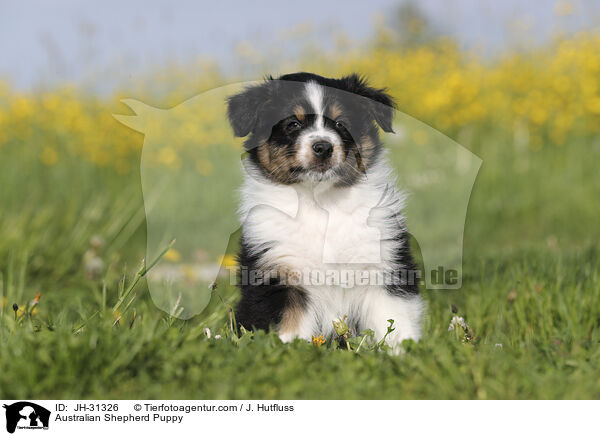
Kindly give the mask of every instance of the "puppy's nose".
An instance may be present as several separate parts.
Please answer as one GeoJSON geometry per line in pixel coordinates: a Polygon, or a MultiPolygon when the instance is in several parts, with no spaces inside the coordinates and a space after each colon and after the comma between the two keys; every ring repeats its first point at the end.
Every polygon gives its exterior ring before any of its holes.
{"type": "Polygon", "coordinates": [[[315,155],[320,158],[327,158],[331,156],[333,151],[333,146],[330,142],[322,141],[320,142],[315,142],[312,146],[315,155]]]}

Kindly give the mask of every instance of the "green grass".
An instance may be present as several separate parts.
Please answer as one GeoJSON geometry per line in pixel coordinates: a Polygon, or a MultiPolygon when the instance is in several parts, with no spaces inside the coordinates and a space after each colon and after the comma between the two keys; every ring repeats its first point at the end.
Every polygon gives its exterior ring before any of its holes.
{"type": "Polygon", "coordinates": [[[153,306],[143,278],[130,295],[136,297],[115,325],[114,307],[122,289],[131,284],[145,251],[145,226],[139,174],[123,176],[69,157],[50,169],[27,157],[23,147],[4,148],[0,167],[0,301],[0,398],[187,398],[210,399],[257,398],[315,399],[412,398],[600,398],[600,250],[597,246],[600,184],[596,168],[600,150],[595,141],[536,151],[506,149],[500,134],[492,134],[473,147],[484,161],[471,198],[465,231],[463,286],[459,291],[423,291],[428,307],[422,341],[406,344],[406,352],[399,357],[364,347],[357,353],[327,344],[321,347],[299,341],[283,345],[274,333],[247,333],[239,339],[230,332],[227,308],[238,297],[233,287],[221,285],[218,290],[225,303],[215,296],[205,313],[187,321],[173,319],[153,306]],[[83,258],[95,234],[106,241],[99,254],[106,266],[98,278],[86,276],[83,258]],[[448,330],[454,304],[473,330],[476,340],[464,343],[448,330]],[[16,318],[11,306],[32,300],[38,292],[42,295],[36,314],[16,318]],[[213,338],[209,340],[203,331],[210,327],[213,338]]]}

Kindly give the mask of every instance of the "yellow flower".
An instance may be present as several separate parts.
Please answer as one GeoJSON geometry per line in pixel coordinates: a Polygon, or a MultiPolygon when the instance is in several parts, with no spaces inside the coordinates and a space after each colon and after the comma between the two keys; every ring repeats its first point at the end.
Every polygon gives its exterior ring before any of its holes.
{"type": "Polygon", "coordinates": [[[319,336],[312,335],[312,340],[313,344],[319,347],[325,343],[326,341],[323,335],[319,335],[319,336]]]}
{"type": "Polygon", "coordinates": [[[31,100],[23,96],[20,96],[13,101],[11,109],[17,118],[25,118],[33,114],[34,110],[33,104],[31,100]]]}
{"type": "Polygon", "coordinates": [[[181,258],[181,256],[179,252],[173,248],[171,248],[164,254],[164,258],[169,261],[172,262],[178,262],[181,258]]]}
{"type": "Polygon", "coordinates": [[[225,254],[227,255],[221,256],[219,258],[218,263],[224,266],[228,267],[232,267],[238,264],[235,256],[230,254],[225,254]]]}
{"type": "Polygon", "coordinates": [[[587,102],[586,108],[591,112],[595,114],[600,114],[600,97],[594,97],[587,102]]]}
{"type": "Polygon", "coordinates": [[[157,159],[159,163],[171,169],[178,169],[181,164],[180,158],[176,152],[172,147],[163,147],[158,153],[157,159]]]}

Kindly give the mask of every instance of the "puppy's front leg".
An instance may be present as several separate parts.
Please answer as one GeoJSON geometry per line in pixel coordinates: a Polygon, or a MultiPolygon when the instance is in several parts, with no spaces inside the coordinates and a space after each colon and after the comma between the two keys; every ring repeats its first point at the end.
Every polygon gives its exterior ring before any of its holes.
{"type": "Polygon", "coordinates": [[[312,336],[317,330],[314,316],[312,316],[305,301],[300,301],[298,295],[290,292],[291,297],[283,311],[278,333],[280,338],[284,343],[293,341],[296,337],[308,341],[312,340],[312,336]]]}
{"type": "Polygon", "coordinates": [[[379,290],[374,290],[367,295],[362,308],[363,312],[364,328],[369,328],[375,331],[375,337],[377,341],[381,340],[387,332],[389,324],[388,319],[394,320],[393,326],[394,330],[386,338],[386,343],[392,348],[394,353],[400,352],[400,345],[403,340],[408,339],[419,340],[421,336],[421,329],[420,322],[424,304],[420,296],[410,296],[406,297],[389,294],[384,288],[379,290]]]}

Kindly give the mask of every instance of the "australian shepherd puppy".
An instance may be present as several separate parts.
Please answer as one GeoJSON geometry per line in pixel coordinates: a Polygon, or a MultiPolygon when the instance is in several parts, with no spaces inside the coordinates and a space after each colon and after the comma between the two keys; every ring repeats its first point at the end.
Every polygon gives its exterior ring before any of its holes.
{"type": "Polygon", "coordinates": [[[423,305],[418,289],[420,274],[416,269],[410,252],[403,213],[403,195],[397,190],[380,141],[378,128],[392,133],[393,100],[384,90],[371,87],[358,75],[332,79],[308,73],[296,73],[267,79],[261,84],[249,87],[228,99],[228,116],[235,135],[246,138],[245,181],[241,191],[242,238],[239,254],[241,298],[236,313],[237,321],[247,329],[276,329],[284,342],[299,338],[311,340],[313,335],[333,336],[333,322],[343,318],[354,333],[372,329],[377,340],[384,338],[392,319],[394,330],[385,340],[396,349],[403,339],[419,340],[423,305]]]}

